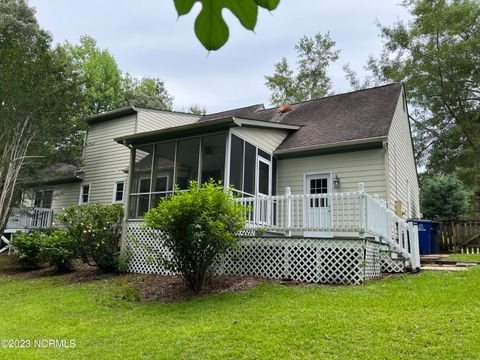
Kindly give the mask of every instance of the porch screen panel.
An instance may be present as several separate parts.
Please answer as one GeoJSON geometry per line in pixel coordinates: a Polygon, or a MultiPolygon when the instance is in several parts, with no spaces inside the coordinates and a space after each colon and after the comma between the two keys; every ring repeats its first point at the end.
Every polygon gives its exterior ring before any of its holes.
{"type": "Polygon", "coordinates": [[[204,136],[202,139],[202,157],[201,168],[202,166],[201,179],[202,183],[208,182],[211,179],[218,181],[224,181],[225,165],[226,137],[226,134],[217,134],[219,135],[204,136]]]}
{"type": "Polygon", "coordinates": [[[174,180],[174,167],[176,143],[174,142],[170,142],[166,143],[155,144],[155,163],[153,169],[153,178],[154,180],[152,184],[152,198],[150,206],[155,207],[158,203],[160,199],[166,197],[166,195],[172,192],[174,180]]]}
{"type": "Polygon", "coordinates": [[[255,194],[255,186],[256,152],[256,147],[252,145],[245,141],[245,147],[244,170],[244,174],[243,191],[249,194],[255,194]]]}
{"type": "Polygon", "coordinates": [[[129,215],[130,218],[138,218],[142,217],[144,213],[148,211],[149,207],[149,198],[151,178],[152,165],[154,146],[152,145],[148,145],[144,146],[141,146],[135,149],[135,162],[133,172],[133,180],[131,186],[131,195],[130,199],[131,201],[129,209],[130,214],[129,215]]]}
{"type": "Polygon", "coordinates": [[[231,147],[230,170],[230,185],[233,185],[236,190],[243,191],[243,165],[244,145],[244,141],[236,136],[232,134],[231,141],[231,147]]]}
{"type": "Polygon", "coordinates": [[[189,181],[194,180],[198,180],[198,168],[199,156],[200,138],[192,138],[194,139],[189,139],[178,141],[177,149],[176,172],[176,182],[180,189],[188,189],[189,181]]]}

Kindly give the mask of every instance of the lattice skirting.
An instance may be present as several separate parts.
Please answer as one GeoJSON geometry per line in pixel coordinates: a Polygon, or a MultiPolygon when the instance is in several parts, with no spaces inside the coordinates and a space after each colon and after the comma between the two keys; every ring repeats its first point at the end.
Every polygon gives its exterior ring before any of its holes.
{"type": "Polygon", "coordinates": [[[397,259],[392,259],[389,251],[383,251],[381,252],[380,253],[380,260],[381,272],[386,273],[401,273],[405,272],[406,268],[405,264],[405,260],[399,256],[399,258],[397,259]]]}
{"type": "MultiPolygon", "coordinates": [[[[257,276],[276,279],[289,279],[315,283],[338,284],[359,284],[379,276],[381,271],[381,245],[368,240],[358,239],[328,239],[306,238],[268,237],[251,236],[241,238],[238,250],[228,252],[218,263],[216,273],[237,276],[257,276]]],[[[128,271],[138,273],[156,273],[166,275],[170,274],[161,264],[161,259],[167,258],[171,255],[161,246],[156,238],[162,234],[154,231],[142,229],[139,223],[128,223],[126,227],[125,248],[131,252],[131,259],[128,271]]]]}

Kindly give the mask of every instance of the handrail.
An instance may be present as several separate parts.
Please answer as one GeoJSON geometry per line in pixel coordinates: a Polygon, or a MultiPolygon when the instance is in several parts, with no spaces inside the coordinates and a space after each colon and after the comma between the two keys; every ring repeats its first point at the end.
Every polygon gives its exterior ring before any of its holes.
{"type": "Polygon", "coordinates": [[[245,213],[248,228],[253,229],[265,228],[272,231],[285,231],[289,236],[293,232],[305,231],[312,232],[357,233],[363,238],[366,234],[374,236],[384,243],[389,245],[390,249],[399,253],[409,261],[414,269],[420,268],[418,248],[418,230],[413,222],[408,223],[396,215],[392,210],[388,209],[386,202],[364,191],[364,185],[360,183],[357,192],[348,192],[317,194],[291,194],[290,188],[286,188],[285,195],[259,196],[237,198],[236,201],[245,206],[245,213]]]}
{"type": "Polygon", "coordinates": [[[27,229],[44,228],[48,228],[52,226],[53,222],[53,209],[45,208],[32,207],[30,208],[14,208],[7,222],[7,229],[16,229],[20,230],[27,229]]]}

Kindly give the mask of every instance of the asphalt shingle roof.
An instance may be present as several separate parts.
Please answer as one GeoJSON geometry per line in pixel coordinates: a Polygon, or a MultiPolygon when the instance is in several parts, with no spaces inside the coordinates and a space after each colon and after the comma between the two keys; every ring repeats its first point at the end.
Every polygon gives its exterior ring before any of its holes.
{"type": "Polygon", "coordinates": [[[289,134],[280,145],[277,150],[283,150],[316,146],[341,142],[387,136],[398,100],[402,89],[402,84],[396,83],[373,88],[335,95],[299,103],[291,104],[291,110],[283,113],[279,112],[277,107],[268,109],[264,109],[262,105],[258,105],[207,115],[198,121],[211,120],[227,116],[233,116],[287,124],[302,125],[300,129],[289,134]]]}

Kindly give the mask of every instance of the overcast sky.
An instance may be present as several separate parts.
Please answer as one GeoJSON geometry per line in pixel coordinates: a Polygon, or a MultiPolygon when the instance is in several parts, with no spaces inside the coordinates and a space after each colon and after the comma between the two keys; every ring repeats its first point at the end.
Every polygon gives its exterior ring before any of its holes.
{"type": "Polygon", "coordinates": [[[350,63],[360,74],[369,54],[378,54],[381,47],[376,20],[383,24],[391,24],[397,19],[408,19],[408,14],[399,4],[401,0],[281,0],[279,7],[271,13],[260,8],[255,34],[241,27],[234,16],[224,9],[224,16],[230,27],[230,38],[227,44],[218,51],[208,54],[195,37],[193,30],[194,19],[200,8],[199,2],[191,13],[178,19],[172,0],[84,0],[80,1],[52,0],[30,0],[30,4],[36,8],[40,25],[52,33],[55,42],[69,41],[76,44],[81,35],[86,34],[95,38],[101,48],[108,48],[115,58],[121,70],[136,76],[157,76],[165,81],[169,92],[174,96],[174,109],[179,110],[192,104],[198,104],[205,107],[209,113],[257,103],[268,105],[269,95],[264,84],[264,75],[273,73],[273,65],[284,56],[293,64],[295,60],[294,46],[301,36],[330,32],[332,38],[342,52],[339,60],[330,68],[329,73],[333,79],[335,92],[348,91],[349,87],[342,70],[343,64],[350,63]]]}

